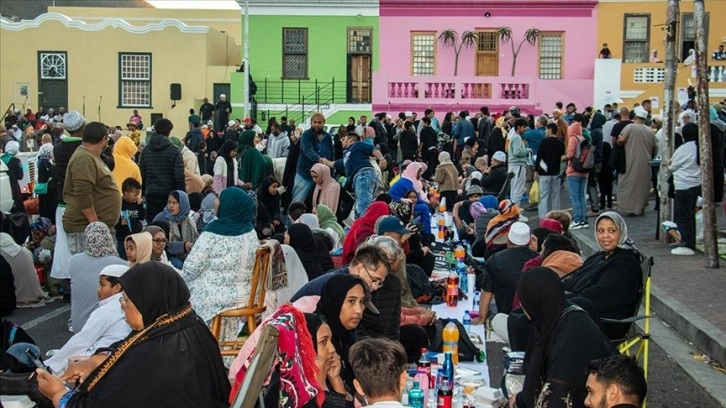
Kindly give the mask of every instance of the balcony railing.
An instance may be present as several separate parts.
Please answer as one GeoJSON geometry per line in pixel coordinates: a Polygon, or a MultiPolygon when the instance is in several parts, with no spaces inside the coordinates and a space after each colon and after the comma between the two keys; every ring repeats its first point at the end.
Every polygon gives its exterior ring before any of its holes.
{"type": "Polygon", "coordinates": [[[477,100],[529,100],[532,95],[531,83],[528,79],[496,78],[482,78],[482,80],[461,79],[455,78],[435,81],[423,79],[417,80],[410,78],[402,80],[389,79],[386,83],[387,89],[386,96],[392,100],[408,99],[425,100],[429,101],[437,99],[441,100],[450,99],[477,100]]]}

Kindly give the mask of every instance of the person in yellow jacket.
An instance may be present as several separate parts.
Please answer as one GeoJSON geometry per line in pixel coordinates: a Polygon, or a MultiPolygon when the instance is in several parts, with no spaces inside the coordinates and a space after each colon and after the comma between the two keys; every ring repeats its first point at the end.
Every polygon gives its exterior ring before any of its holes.
{"type": "Polygon", "coordinates": [[[115,144],[114,147],[113,153],[115,164],[113,175],[120,191],[122,191],[121,187],[124,180],[130,177],[135,179],[140,183],[142,183],[142,179],[140,170],[138,166],[132,159],[137,152],[138,148],[132,139],[127,136],[121,136],[115,144]]]}

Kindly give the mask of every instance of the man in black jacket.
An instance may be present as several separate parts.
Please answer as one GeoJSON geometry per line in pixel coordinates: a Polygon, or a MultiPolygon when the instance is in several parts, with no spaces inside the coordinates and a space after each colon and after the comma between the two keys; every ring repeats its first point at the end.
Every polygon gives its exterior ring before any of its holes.
{"type": "Polygon", "coordinates": [[[507,177],[506,154],[502,151],[497,151],[492,155],[491,166],[482,173],[481,185],[485,195],[498,195],[506,182],[507,177]]]}
{"type": "Polygon", "coordinates": [[[540,220],[545,219],[548,211],[560,209],[560,182],[559,177],[560,173],[562,156],[565,155],[565,144],[558,136],[558,125],[553,122],[546,125],[546,138],[540,143],[537,154],[537,158],[535,162],[535,180],[539,181],[540,201],[538,205],[538,211],[540,220]]]}
{"type": "Polygon", "coordinates": [[[166,205],[170,193],[175,190],[186,191],[184,172],[184,166],[181,151],[172,144],[168,137],[174,125],[167,119],[159,119],[154,125],[155,133],[150,136],[146,147],[141,154],[139,165],[143,181],[142,192],[146,200],[146,210],[147,222],[151,223],[156,215],[162,211],[166,205]]]}

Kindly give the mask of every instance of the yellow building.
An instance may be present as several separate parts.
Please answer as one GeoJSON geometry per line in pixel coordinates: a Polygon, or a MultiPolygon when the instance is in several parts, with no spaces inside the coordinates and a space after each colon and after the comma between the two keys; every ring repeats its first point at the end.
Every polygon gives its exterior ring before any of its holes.
{"type": "MultiPolygon", "coordinates": [[[[99,17],[76,19],[57,13],[46,13],[34,19],[16,22],[0,19],[0,50],[14,50],[15,58],[0,58],[0,109],[4,110],[12,103],[18,109],[30,107],[35,111],[40,106],[57,108],[61,106],[84,113],[87,120],[125,127],[134,109],[138,109],[145,126],[150,126],[155,118],[168,117],[175,125],[174,134],[182,136],[186,133],[190,107],[198,109],[205,97],[215,102],[214,93],[229,92],[229,78],[241,62],[239,43],[230,35],[204,25],[190,25],[175,18],[144,20],[140,17],[133,24],[121,18],[101,18],[102,12],[116,14],[114,9],[81,9],[86,13],[98,13],[99,17]],[[172,83],[180,86],[182,93],[171,98],[172,83]]],[[[167,16],[177,11],[164,10],[167,16]]],[[[239,28],[232,32],[239,37],[239,28]]]]}
{"type": "MultiPolygon", "coordinates": [[[[654,112],[658,113],[662,107],[664,70],[665,36],[664,26],[666,21],[667,0],[598,0],[598,44],[606,43],[612,54],[612,60],[598,60],[595,72],[596,85],[595,96],[597,106],[620,99],[629,107],[646,99],[654,99],[654,112]]],[[[709,94],[711,102],[721,101],[726,98],[726,60],[714,60],[712,56],[719,46],[726,43],[726,35],[722,21],[726,14],[726,0],[707,0],[705,4],[707,19],[705,30],[707,38],[707,64],[712,75],[709,84],[709,94]]],[[[694,64],[685,65],[690,50],[695,48],[693,1],[681,0],[680,5],[680,19],[676,42],[677,54],[680,61],[676,81],[677,99],[683,104],[687,98],[686,88],[690,85],[696,86],[694,64]]],[[[592,50],[594,55],[600,50],[592,50]]]]}

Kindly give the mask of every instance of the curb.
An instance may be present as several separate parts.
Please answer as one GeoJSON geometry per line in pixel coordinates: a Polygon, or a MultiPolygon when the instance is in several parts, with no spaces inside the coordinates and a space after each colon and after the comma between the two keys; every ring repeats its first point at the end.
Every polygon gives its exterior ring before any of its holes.
{"type": "MultiPolygon", "coordinates": [[[[656,314],[674,328],[679,334],[692,343],[699,349],[723,366],[726,366],[726,334],[681,303],[667,294],[651,282],[651,307],[656,314]]],[[[600,250],[591,234],[580,234],[577,229],[571,233],[577,242],[583,255],[587,257],[600,250]]],[[[658,343],[657,338],[652,338],[654,342],[658,343]]]]}

